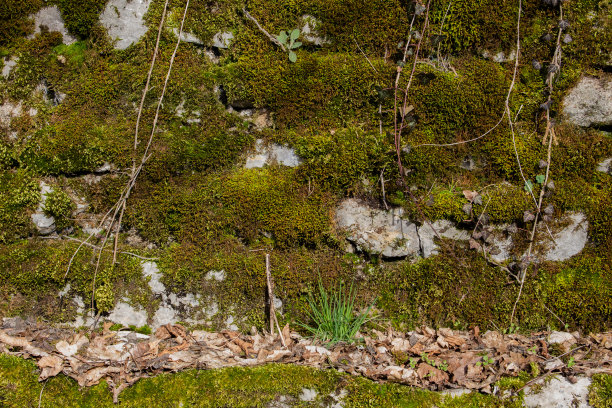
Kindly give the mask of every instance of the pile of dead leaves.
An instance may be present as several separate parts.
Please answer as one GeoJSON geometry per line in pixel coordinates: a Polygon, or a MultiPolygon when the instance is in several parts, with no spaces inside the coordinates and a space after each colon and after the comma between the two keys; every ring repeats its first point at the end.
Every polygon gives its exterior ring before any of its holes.
{"type": "Polygon", "coordinates": [[[591,375],[600,372],[612,373],[612,333],[585,336],[563,332],[540,332],[527,337],[517,334],[501,334],[492,330],[480,335],[478,328],[468,331],[424,328],[405,333],[390,329],[386,332],[373,331],[372,336],[364,336],[358,344],[340,344],[327,348],[301,336],[285,327],[282,333],[287,347],[282,345],[279,335],[247,335],[232,331],[219,332],[189,331],[179,325],[162,326],[151,336],[125,331],[109,331],[110,324],[105,325],[103,330],[86,334],[11,318],[4,320],[0,334],[0,352],[34,358],[41,370],[40,381],[62,373],[73,378],[82,386],[92,386],[105,379],[113,390],[115,401],[121,391],[141,378],[149,377],[165,371],[178,371],[192,368],[207,369],[237,366],[254,366],[269,363],[289,363],[321,368],[330,368],[379,381],[391,381],[434,390],[450,388],[468,388],[490,393],[493,385],[501,376],[513,376],[537,364],[540,374],[560,373],[571,378],[577,374],[591,375]],[[552,348],[560,357],[551,355],[552,348]],[[571,364],[562,361],[571,357],[571,364]]]}

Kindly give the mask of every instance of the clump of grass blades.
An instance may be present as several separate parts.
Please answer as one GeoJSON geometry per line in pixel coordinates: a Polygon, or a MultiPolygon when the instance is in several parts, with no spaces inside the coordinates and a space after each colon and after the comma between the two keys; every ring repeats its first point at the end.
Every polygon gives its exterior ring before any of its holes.
{"type": "Polygon", "coordinates": [[[314,326],[299,324],[312,334],[314,338],[331,344],[342,342],[352,343],[356,341],[355,337],[362,325],[368,321],[373,320],[368,316],[374,304],[374,301],[363,313],[354,313],[356,294],[352,283],[345,294],[345,285],[341,282],[337,289],[327,292],[319,279],[318,290],[318,296],[317,300],[310,292],[308,300],[310,308],[309,316],[314,326]]]}

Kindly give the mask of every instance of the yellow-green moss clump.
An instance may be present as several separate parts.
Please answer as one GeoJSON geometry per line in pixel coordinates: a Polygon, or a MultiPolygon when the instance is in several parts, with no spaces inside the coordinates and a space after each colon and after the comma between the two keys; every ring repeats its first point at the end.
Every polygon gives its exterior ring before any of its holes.
{"type": "MultiPolygon", "coordinates": [[[[455,245],[450,249],[445,249],[444,254],[393,268],[381,280],[387,282],[379,288],[383,293],[380,305],[394,322],[407,324],[412,327],[424,324],[438,326],[457,325],[461,327],[469,325],[491,328],[504,328],[510,326],[510,315],[519,290],[512,277],[498,268],[489,265],[478,254],[466,252],[460,245],[455,245]]],[[[612,282],[610,278],[609,259],[586,254],[561,264],[557,263],[546,263],[530,269],[517,309],[517,322],[525,330],[547,327],[565,328],[546,308],[554,311],[560,319],[574,329],[579,329],[585,332],[606,330],[612,320],[612,282]]]]}
{"type": "Polygon", "coordinates": [[[0,172],[0,243],[3,244],[9,243],[18,238],[27,236],[30,232],[32,227],[29,214],[36,206],[40,199],[40,190],[38,184],[30,173],[22,170],[12,171],[3,171],[0,172]]]}
{"type": "Polygon", "coordinates": [[[608,408],[612,407],[612,376],[605,374],[597,374],[592,377],[593,382],[589,389],[589,403],[596,408],[608,408]]]}

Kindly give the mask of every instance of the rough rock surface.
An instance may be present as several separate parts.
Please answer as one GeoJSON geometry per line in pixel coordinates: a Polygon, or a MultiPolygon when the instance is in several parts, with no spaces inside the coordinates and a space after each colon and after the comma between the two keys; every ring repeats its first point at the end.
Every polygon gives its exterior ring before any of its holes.
{"type": "Polygon", "coordinates": [[[257,139],[255,147],[255,153],[247,157],[245,165],[245,168],[260,168],[267,164],[275,163],[290,167],[297,167],[301,162],[300,158],[296,155],[295,151],[291,148],[275,144],[265,145],[263,139],[257,139]]]}
{"type": "Polygon", "coordinates": [[[529,408],[559,408],[572,407],[585,408],[590,406],[587,401],[588,395],[588,388],[591,383],[591,379],[584,377],[580,377],[577,382],[573,384],[564,378],[555,377],[549,382],[544,384],[542,389],[536,393],[526,390],[526,394],[524,400],[525,406],[529,408]]]}
{"type": "MultiPolygon", "coordinates": [[[[558,231],[553,231],[554,242],[550,242],[550,249],[544,255],[544,259],[552,261],[563,261],[581,252],[587,242],[588,236],[588,222],[586,216],[582,213],[576,212],[566,213],[563,221],[569,224],[558,231]]],[[[546,237],[542,234],[543,239],[546,237]]]]}
{"type": "Polygon", "coordinates": [[[457,240],[469,240],[469,233],[466,231],[457,229],[452,221],[444,220],[436,220],[430,224],[425,223],[420,227],[418,229],[418,234],[420,239],[421,253],[424,258],[437,254],[438,245],[434,243],[434,239],[437,237],[433,230],[442,238],[447,238],[457,240]]]}
{"type": "Polygon", "coordinates": [[[596,169],[598,171],[610,174],[612,174],[612,158],[608,158],[599,163],[596,169]]]}
{"type": "Polygon", "coordinates": [[[144,23],[143,18],[149,7],[151,0],[110,0],[107,4],[105,9],[100,16],[100,22],[106,28],[109,35],[112,39],[116,40],[115,49],[125,49],[136,42],[146,33],[147,29],[144,23]]]}
{"type": "Polygon", "coordinates": [[[574,88],[570,90],[563,102],[563,113],[568,121],[574,124],[585,127],[594,126],[608,126],[612,125],[612,76],[606,75],[600,78],[590,77],[583,77],[574,88]]]}
{"type": "Polygon", "coordinates": [[[336,210],[335,218],[338,227],[347,230],[349,240],[361,250],[391,258],[420,255],[420,242],[416,225],[401,218],[402,210],[393,210],[387,211],[374,209],[355,199],[345,199],[336,210]]]}
{"type": "Polygon", "coordinates": [[[17,59],[13,58],[9,59],[5,59],[4,64],[2,70],[2,76],[7,79],[9,75],[12,70],[17,64],[17,59]]]}
{"type": "Polygon", "coordinates": [[[320,35],[318,31],[318,27],[320,26],[320,21],[314,17],[310,15],[303,15],[301,18],[302,21],[301,36],[302,39],[315,45],[319,46],[330,43],[328,39],[320,35]]]}
{"type": "Polygon", "coordinates": [[[121,324],[126,327],[132,325],[137,327],[141,327],[147,324],[147,312],[144,310],[139,308],[137,309],[130,305],[127,299],[120,300],[108,316],[107,319],[115,323],[121,324]]]}
{"type": "Polygon", "coordinates": [[[35,30],[31,38],[37,33],[41,32],[40,25],[47,26],[50,32],[60,32],[63,37],[63,43],[69,45],[76,42],[76,38],[70,35],[66,28],[59,9],[56,5],[51,7],[46,7],[38,11],[38,12],[31,16],[35,21],[35,30]]]}
{"type": "Polygon", "coordinates": [[[507,232],[509,226],[507,223],[491,227],[490,237],[487,240],[486,246],[487,252],[489,257],[496,262],[504,262],[510,258],[514,242],[511,234],[507,232]]]}
{"type": "Polygon", "coordinates": [[[225,49],[229,48],[234,37],[233,33],[229,32],[217,32],[213,37],[212,42],[212,46],[216,48],[225,49]]]}

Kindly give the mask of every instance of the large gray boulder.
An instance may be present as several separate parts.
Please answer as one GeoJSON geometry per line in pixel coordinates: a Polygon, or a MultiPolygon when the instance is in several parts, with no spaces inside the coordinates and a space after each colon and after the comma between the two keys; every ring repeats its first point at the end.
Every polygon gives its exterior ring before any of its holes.
{"type": "Polygon", "coordinates": [[[370,207],[356,199],[345,199],[336,210],[335,219],[337,226],[348,233],[347,238],[352,243],[360,250],[390,258],[395,258],[411,256],[416,256],[420,254],[420,242],[416,225],[401,218],[402,212],[400,208],[388,211],[376,209],[370,207]]]}
{"type": "Polygon", "coordinates": [[[563,104],[563,113],[567,120],[572,123],[582,127],[597,126],[608,126],[612,125],[612,76],[608,75],[603,75],[599,78],[591,77],[582,77],[575,87],[571,89],[564,99],[563,104]]]}
{"type": "Polygon", "coordinates": [[[110,0],[107,4],[105,9],[100,16],[100,23],[106,28],[109,35],[115,42],[115,49],[125,49],[139,40],[148,31],[143,19],[151,3],[151,0],[110,0]]]}

